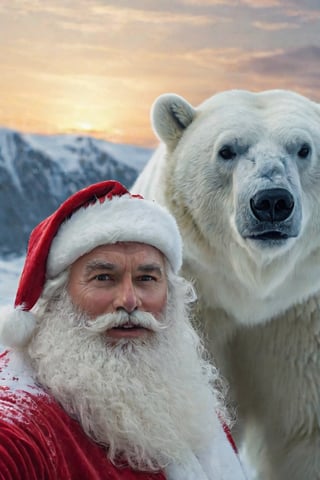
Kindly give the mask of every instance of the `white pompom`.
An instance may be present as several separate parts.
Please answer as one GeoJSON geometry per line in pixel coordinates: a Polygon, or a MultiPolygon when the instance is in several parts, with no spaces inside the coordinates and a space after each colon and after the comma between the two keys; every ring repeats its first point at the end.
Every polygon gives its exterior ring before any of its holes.
{"type": "Polygon", "coordinates": [[[23,348],[29,341],[34,331],[36,323],[36,318],[31,312],[22,310],[23,309],[19,307],[15,309],[11,307],[2,307],[0,310],[0,344],[14,348],[23,348]]]}

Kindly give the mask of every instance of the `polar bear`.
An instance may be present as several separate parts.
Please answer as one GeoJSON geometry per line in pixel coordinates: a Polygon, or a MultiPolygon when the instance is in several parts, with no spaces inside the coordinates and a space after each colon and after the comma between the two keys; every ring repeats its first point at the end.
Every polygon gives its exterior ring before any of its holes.
{"type": "Polygon", "coordinates": [[[230,395],[237,408],[238,423],[234,434],[243,443],[260,480],[320,480],[320,105],[296,93],[283,90],[273,90],[255,93],[238,89],[216,94],[196,108],[179,95],[162,94],[152,107],[152,121],[155,133],[162,142],[134,185],[132,190],[167,206],[177,219],[184,241],[184,275],[194,281],[199,295],[198,318],[215,361],[230,386],[230,395]]]}

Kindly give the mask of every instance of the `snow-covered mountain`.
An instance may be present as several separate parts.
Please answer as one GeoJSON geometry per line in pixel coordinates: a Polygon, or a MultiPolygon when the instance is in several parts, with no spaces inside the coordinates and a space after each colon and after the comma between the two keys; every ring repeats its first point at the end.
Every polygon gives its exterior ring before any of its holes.
{"type": "MultiPolygon", "coordinates": [[[[0,258],[0,316],[1,314],[1,307],[8,305],[13,306],[14,300],[18,285],[19,279],[23,267],[25,256],[21,256],[19,257],[8,258],[4,259],[0,258]]],[[[0,346],[0,352],[1,350],[1,344],[0,346]]]]}
{"type": "Polygon", "coordinates": [[[113,179],[118,180],[128,187],[132,185],[138,173],[151,156],[152,150],[150,149],[112,143],[86,136],[72,135],[54,135],[50,136],[30,134],[23,134],[12,130],[0,129],[0,257],[16,256],[25,254],[27,242],[32,228],[44,218],[54,211],[61,202],[78,189],[95,182],[107,179],[113,179]]]}

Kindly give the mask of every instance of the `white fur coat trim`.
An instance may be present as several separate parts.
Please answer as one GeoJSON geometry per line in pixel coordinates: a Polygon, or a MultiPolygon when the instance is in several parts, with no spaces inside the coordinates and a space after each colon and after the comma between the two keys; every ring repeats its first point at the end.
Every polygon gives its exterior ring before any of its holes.
{"type": "Polygon", "coordinates": [[[218,419],[216,419],[217,426],[215,437],[205,451],[195,454],[190,450],[188,460],[184,465],[172,464],[165,470],[166,480],[246,480],[244,470],[238,456],[234,451],[218,419]]]}

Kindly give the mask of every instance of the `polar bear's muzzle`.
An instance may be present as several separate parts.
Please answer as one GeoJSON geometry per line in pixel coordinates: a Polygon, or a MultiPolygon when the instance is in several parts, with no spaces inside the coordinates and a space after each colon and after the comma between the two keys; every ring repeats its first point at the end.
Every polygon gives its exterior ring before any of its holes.
{"type": "Polygon", "coordinates": [[[252,241],[261,248],[269,247],[273,248],[283,246],[290,238],[294,238],[299,235],[301,228],[302,214],[301,203],[298,197],[295,198],[293,194],[286,188],[280,188],[278,187],[261,189],[249,196],[247,194],[241,195],[238,199],[236,211],[236,223],[238,231],[243,239],[252,241]]]}
{"type": "Polygon", "coordinates": [[[266,221],[271,223],[285,221],[291,214],[294,207],[294,199],[292,195],[288,190],[281,188],[273,188],[271,189],[261,190],[254,195],[250,200],[250,204],[251,210],[255,217],[260,221],[266,221]]]}

